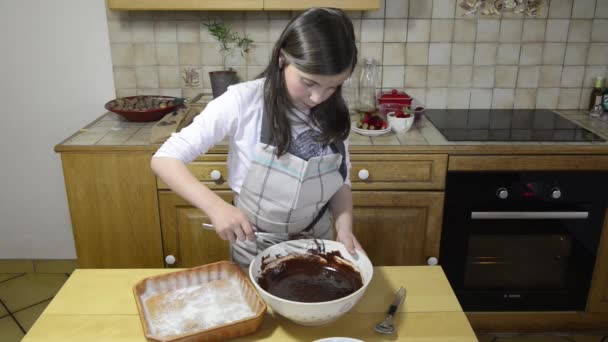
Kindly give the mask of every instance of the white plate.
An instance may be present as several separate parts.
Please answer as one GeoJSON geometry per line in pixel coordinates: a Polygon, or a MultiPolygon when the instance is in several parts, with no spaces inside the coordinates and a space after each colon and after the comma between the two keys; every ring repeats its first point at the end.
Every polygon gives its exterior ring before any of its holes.
{"type": "Polygon", "coordinates": [[[328,337],[330,338],[325,338],[313,341],[316,342],[364,342],[364,341],[357,339],[345,337],[328,337]]]}
{"type": "Polygon", "coordinates": [[[357,122],[352,122],[352,130],[357,133],[362,135],[367,136],[373,137],[382,135],[387,133],[391,131],[391,128],[389,124],[386,129],[376,130],[371,130],[361,129],[356,126],[357,122]]]}

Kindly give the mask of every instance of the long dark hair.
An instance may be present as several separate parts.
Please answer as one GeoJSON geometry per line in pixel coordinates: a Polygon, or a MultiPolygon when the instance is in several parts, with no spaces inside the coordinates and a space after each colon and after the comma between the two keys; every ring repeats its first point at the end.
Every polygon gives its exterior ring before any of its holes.
{"type": "MultiPolygon", "coordinates": [[[[291,125],[287,114],[294,109],[286,89],[283,73],[284,67],[279,67],[279,58],[282,50],[290,63],[303,72],[316,75],[334,75],[342,73],[346,70],[353,70],[357,62],[357,49],[355,44],[354,29],[351,21],[342,10],[330,8],[312,8],[303,12],[291,20],[282,33],[275,45],[268,66],[260,76],[266,77],[264,88],[264,115],[268,115],[268,122],[273,134],[273,143],[277,148],[277,155],[281,156],[288,150],[291,139],[291,125]]],[[[341,85],[334,93],[325,101],[311,109],[310,116],[313,123],[321,129],[320,139],[322,143],[329,144],[337,139],[346,140],[350,131],[350,119],[348,109],[341,95],[341,85]]]]}

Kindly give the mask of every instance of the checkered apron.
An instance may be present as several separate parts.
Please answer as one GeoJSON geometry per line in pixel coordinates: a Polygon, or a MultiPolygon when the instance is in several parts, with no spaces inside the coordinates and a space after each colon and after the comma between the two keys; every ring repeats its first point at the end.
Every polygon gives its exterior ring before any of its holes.
{"type": "MultiPolygon", "coordinates": [[[[235,205],[243,211],[258,231],[273,233],[292,234],[303,232],[311,233],[316,238],[329,239],[333,237],[332,223],[327,209],[329,200],[343,186],[346,175],[345,150],[342,140],[331,144],[333,154],[311,157],[307,161],[288,152],[279,158],[275,152],[277,147],[270,145],[272,135],[264,114],[260,141],[256,147],[256,153],[240,191],[235,200],[235,205]]],[[[232,259],[243,267],[247,267],[255,256],[271,245],[260,239],[253,241],[236,241],[231,250],[232,259]]]]}

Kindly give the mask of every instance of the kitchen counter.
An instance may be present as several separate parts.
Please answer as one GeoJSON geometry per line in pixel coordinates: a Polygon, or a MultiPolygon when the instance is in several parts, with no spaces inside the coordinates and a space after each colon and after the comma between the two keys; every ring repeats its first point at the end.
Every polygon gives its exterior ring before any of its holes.
{"type": "MultiPolygon", "coordinates": [[[[306,341],[335,336],[347,336],[369,341],[381,340],[400,341],[478,341],[440,266],[400,266],[396,267],[375,267],[372,282],[362,299],[350,312],[333,323],[318,327],[306,327],[295,324],[275,314],[269,309],[260,328],[256,333],[242,337],[238,341],[285,341],[289,340],[306,341]],[[380,335],[373,330],[374,325],[383,320],[393,296],[400,285],[407,289],[407,297],[395,319],[397,333],[390,336],[380,335]]],[[[47,342],[60,341],[145,341],[132,289],[139,280],[153,275],[172,272],[177,269],[78,269],[73,273],[24,338],[25,342],[43,341],[47,342]]]]}
{"type": "MultiPolygon", "coordinates": [[[[396,152],[405,153],[439,153],[462,154],[542,154],[547,153],[558,154],[585,153],[596,154],[603,154],[608,152],[608,142],[495,142],[461,141],[457,142],[447,141],[443,136],[425,116],[416,122],[408,132],[397,134],[393,132],[377,137],[367,137],[353,132],[350,136],[350,153],[392,153],[396,152]]],[[[108,150],[113,151],[121,150],[128,151],[156,151],[160,145],[150,143],[151,133],[155,122],[145,123],[129,122],[114,113],[108,112],[56,146],[55,150],[59,152],[92,151],[108,150]]],[[[592,118],[584,111],[555,111],[560,115],[577,124],[608,140],[608,115],[598,118],[592,118]]],[[[227,141],[223,141],[211,149],[209,153],[225,153],[228,148],[227,141]]],[[[358,120],[354,115],[352,121],[358,120]]]]}

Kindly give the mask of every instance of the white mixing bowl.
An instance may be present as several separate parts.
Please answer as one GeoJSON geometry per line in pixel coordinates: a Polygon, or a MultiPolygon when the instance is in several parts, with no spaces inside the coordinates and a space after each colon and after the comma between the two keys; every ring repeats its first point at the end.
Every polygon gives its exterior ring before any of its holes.
{"type": "Polygon", "coordinates": [[[353,263],[358,269],[362,276],[363,286],[353,293],[345,297],[330,301],[311,303],[291,301],[273,295],[261,288],[257,281],[261,273],[262,261],[264,257],[268,262],[291,253],[304,254],[308,249],[317,248],[313,240],[294,240],[273,245],[256,256],[249,267],[249,278],[263,299],[274,311],[296,323],[309,326],[323,325],[333,321],[350,310],[360,299],[366,290],[373,276],[373,267],[368,257],[359,250],[354,258],[346,249],[344,245],[338,242],[329,240],[316,240],[324,241],[326,252],[339,251],[343,257],[353,263]]]}

